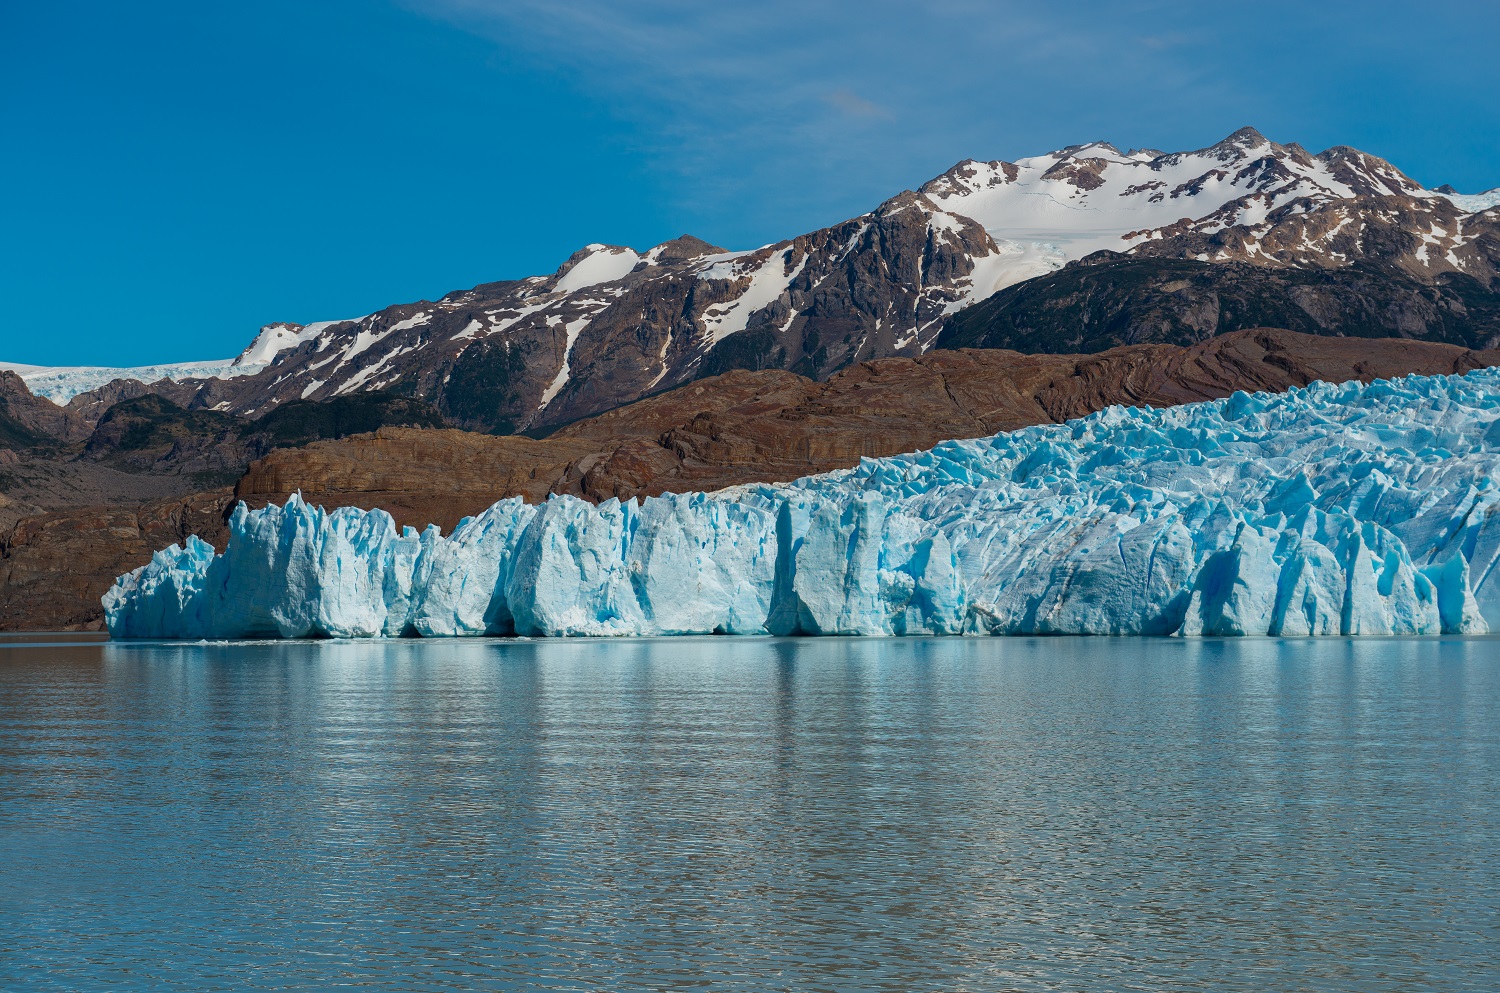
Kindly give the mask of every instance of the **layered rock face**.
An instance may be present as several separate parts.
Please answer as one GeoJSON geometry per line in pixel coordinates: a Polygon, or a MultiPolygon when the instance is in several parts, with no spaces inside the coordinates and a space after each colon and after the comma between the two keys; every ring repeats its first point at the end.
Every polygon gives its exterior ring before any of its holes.
{"type": "Polygon", "coordinates": [[[499,498],[494,494],[517,495],[534,502],[543,500],[572,468],[598,452],[598,445],[590,441],[537,440],[516,436],[499,437],[455,430],[422,430],[386,428],[367,435],[275,453],[254,463],[235,488],[236,498],[258,507],[300,491],[309,500],[335,506],[358,504],[383,507],[401,523],[424,527],[431,522],[450,530],[461,518],[476,514],[499,498]]]}
{"type": "Polygon", "coordinates": [[[1489,347],[1497,341],[1500,193],[1470,196],[1424,189],[1384,161],[1341,146],[1316,155],[1245,129],[1208,148],[1187,152],[1125,151],[1097,142],[1014,162],[967,162],[857,218],[751,251],[730,252],[687,236],[645,251],[590,244],[551,275],[488,284],[345,321],[268,325],[240,357],[208,379],[158,383],[150,387],[182,405],[258,417],[284,403],[384,389],[425,401],[458,427],[537,434],[689,382],[735,369],[781,369],[819,380],[871,358],[920,356],[938,341],[970,341],[943,327],[995,293],[1105,250],[1142,263],[1175,261],[1282,273],[1317,272],[1327,287],[1308,291],[1292,276],[1250,295],[1278,306],[1239,307],[1231,289],[1211,303],[1201,287],[1181,299],[1165,286],[1190,278],[1147,267],[1132,271],[1160,292],[1149,300],[1125,299],[1127,314],[1087,315],[1112,329],[1078,328],[1074,304],[1034,308],[1006,347],[1055,352],[1097,350],[1121,343],[1198,340],[1211,334],[1269,325],[1320,333],[1412,336],[1489,347]],[[1401,293],[1368,275],[1393,273],[1401,293]]]}
{"type": "Polygon", "coordinates": [[[50,513],[24,519],[0,539],[0,630],[29,629],[59,630],[100,627],[100,614],[94,603],[109,584],[109,578],[148,560],[155,550],[195,536],[222,547],[228,536],[224,518],[233,496],[225,490],[154,501],[135,507],[100,507],[50,513]]]}
{"type": "Polygon", "coordinates": [[[894,358],[864,362],[821,383],[781,371],[729,372],[570,426],[539,442],[524,438],[388,429],[366,436],[274,453],[251,466],[235,493],[255,507],[282,502],[298,491],[312,504],[385,508],[403,525],[453,527],[459,519],[512,495],[534,502],[562,492],[597,501],[712,489],[752,482],[778,482],[963,438],[1080,417],[1114,404],[1164,406],[1228,396],[1237,390],[1280,391],[1317,380],[1337,381],[1462,372],[1500,362],[1500,353],[1403,340],[1360,341],[1260,330],[1227,335],[1187,348],[1165,345],[1122,347],[1096,355],[1027,355],[1003,351],[934,351],[915,359],[894,358]]]}
{"type": "Polygon", "coordinates": [[[447,536],[397,527],[388,513],[345,508],[329,513],[294,498],[284,507],[235,510],[224,554],[195,539],[159,552],[150,565],[122,577],[104,599],[110,633],[120,637],[372,636],[509,634],[560,636],[709,634],[908,635],[918,634],[1417,635],[1482,633],[1500,620],[1500,488],[1500,371],[1311,387],[1156,410],[1115,407],[1076,421],[958,442],[789,483],[594,504],[564,496],[535,507],[518,498],[500,501],[447,536]]]}

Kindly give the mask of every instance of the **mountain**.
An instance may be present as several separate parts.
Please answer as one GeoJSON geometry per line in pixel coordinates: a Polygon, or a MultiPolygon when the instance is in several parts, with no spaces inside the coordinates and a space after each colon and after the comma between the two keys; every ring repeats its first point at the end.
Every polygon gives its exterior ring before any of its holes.
{"type": "MultiPolygon", "coordinates": [[[[1403,282],[1363,309],[1384,314],[1393,304],[1413,320],[1288,321],[1313,332],[1434,336],[1483,348],[1500,341],[1500,330],[1487,315],[1455,333],[1431,330],[1410,298],[1430,298],[1429,287],[1454,286],[1438,307],[1475,302],[1488,315],[1500,291],[1500,190],[1466,197],[1447,188],[1427,190],[1385,161],[1343,146],[1314,155],[1295,144],[1276,144],[1248,127],[1203,150],[1169,153],[1092,143],[1013,162],[966,162],[854,219],[755,250],[729,252],[688,235],[645,251],[599,244],[586,246],[550,275],[493,283],[343,321],[268,325],[237,360],[211,377],[152,386],[179,404],[257,417],[286,402],[382,389],[426,401],[452,423],[486,431],[540,433],[689,381],[735,369],[783,369],[818,380],[866,359],[920,355],[957,332],[944,330],[994,294],[1102,252],[1141,262],[1135,277],[1169,283],[1167,262],[1324,273],[1340,297],[1370,297],[1370,272],[1396,274],[1403,282]]],[[[1134,339],[1084,334],[1060,319],[1031,328],[1027,350],[1064,351],[1134,339]]],[[[1195,329],[1179,341],[1267,323],[1228,311],[1230,321],[1170,319],[1195,329]]],[[[1291,282],[1271,294],[1296,309],[1309,296],[1291,282]]]]}
{"type": "Polygon", "coordinates": [[[0,447],[18,448],[53,447],[87,438],[91,428],[84,418],[72,411],[33,394],[18,373],[0,369],[0,447]]]}
{"type": "MultiPolygon", "coordinates": [[[[1448,345],[1400,340],[1357,341],[1262,329],[1225,335],[1187,348],[1164,345],[1127,346],[1092,355],[1025,355],[1004,351],[966,350],[862,362],[820,383],[781,370],[730,371],[565,427],[546,438],[500,437],[456,430],[386,427],[368,434],[275,450],[252,466],[231,495],[227,490],[115,502],[108,506],[62,506],[0,529],[0,629],[53,629],[98,625],[101,597],[118,575],[150,561],[153,551],[193,534],[223,549],[225,513],[240,499],[257,508],[300,491],[314,504],[386,509],[400,525],[438,524],[446,531],[500,499],[517,495],[539,503],[555,492],[597,501],[763,482],[783,482],[810,473],[857,466],[862,459],[927,448],[939,441],[1062,421],[1117,404],[1164,406],[1225,396],[1241,389],[1278,391],[1310,382],[1461,372],[1500,363],[1500,352],[1475,352],[1448,345]]],[[[298,410],[338,409],[310,402],[288,406],[258,422],[262,429],[298,410]]],[[[177,431],[186,421],[164,410],[150,431],[177,431]]],[[[120,417],[140,418],[145,409],[128,405],[120,417]]]]}
{"type": "Polygon", "coordinates": [[[48,512],[97,505],[119,510],[145,502],[178,498],[210,487],[232,485],[254,460],[276,449],[393,426],[442,427],[444,422],[434,409],[418,400],[377,391],[357,393],[324,401],[292,401],[255,420],[208,409],[186,409],[142,383],[119,381],[97,395],[94,403],[62,407],[30,392],[24,380],[14,372],[0,371],[0,537],[22,518],[48,512]]]}

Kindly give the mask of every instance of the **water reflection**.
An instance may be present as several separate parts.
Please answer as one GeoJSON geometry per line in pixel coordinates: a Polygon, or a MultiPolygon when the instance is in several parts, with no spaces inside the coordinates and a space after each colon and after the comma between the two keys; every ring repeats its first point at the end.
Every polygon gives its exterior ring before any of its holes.
{"type": "Polygon", "coordinates": [[[710,638],[607,642],[508,641],[30,646],[0,641],[0,912],[7,924],[0,988],[320,989],[337,983],[388,989],[1031,990],[1490,989],[1496,984],[1500,823],[1495,796],[1500,675],[1493,641],[771,640],[710,638]]]}

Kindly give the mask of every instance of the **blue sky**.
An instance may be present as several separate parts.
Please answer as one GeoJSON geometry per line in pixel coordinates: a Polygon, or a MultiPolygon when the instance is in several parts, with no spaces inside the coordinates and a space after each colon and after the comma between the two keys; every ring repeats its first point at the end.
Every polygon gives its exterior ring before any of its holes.
{"type": "Polygon", "coordinates": [[[464,0],[75,3],[6,3],[0,11],[0,190],[0,360],[46,364],[125,364],[224,357],[238,353],[262,323],[341,318],[487,281],[551,271],[582,244],[599,241],[645,247],[687,231],[728,248],[748,248],[853,216],[967,158],[1016,158],[1091,139],[1173,150],[1207,145],[1244,124],[1315,150],[1346,143],[1387,158],[1429,187],[1448,181],[1466,193],[1500,185],[1500,69],[1486,49],[1500,27],[1500,4],[1398,3],[1074,3],[884,2],[568,2],[464,0]]]}

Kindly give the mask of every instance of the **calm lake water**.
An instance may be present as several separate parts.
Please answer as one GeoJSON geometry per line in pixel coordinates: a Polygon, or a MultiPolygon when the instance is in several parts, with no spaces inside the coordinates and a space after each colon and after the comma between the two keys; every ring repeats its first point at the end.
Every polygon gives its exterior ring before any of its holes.
{"type": "Polygon", "coordinates": [[[1173,641],[1140,639],[507,641],[197,645],[36,644],[11,636],[0,648],[0,990],[774,990],[829,991],[1496,990],[1500,979],[1500,640],[1173,641]]]}

